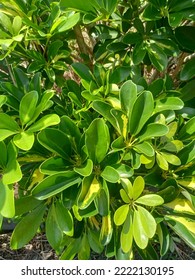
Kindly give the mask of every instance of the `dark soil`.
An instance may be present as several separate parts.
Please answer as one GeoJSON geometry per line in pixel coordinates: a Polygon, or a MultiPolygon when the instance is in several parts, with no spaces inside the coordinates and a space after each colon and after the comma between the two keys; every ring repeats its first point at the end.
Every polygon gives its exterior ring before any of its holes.
{"type": "Polygon", "coordinates": [[[57,260],[58,258],[54,251],[48,243],[47,239],[46,239],[45,235],[38,235],[27,245],[24,248],[16,250],[11,250],[10,247],[10,240],[11,234],[0,234],[0,260],[57,260]]]}
{"type": "MultiPolygon", "coordinates": [[[[40,234],[36,235],[36,237],[32,239],[30,243],[23,248],[18,250],[10,250],[10,241],[11,233],[7,233],[5,234],[0,234],[0,260],[58,260],[58,257],[55,252],[51,247],[48,242],[44,234],[40,234]]],[[[167,255],[165,259],[170,260],[195,260],[195,251],[186,246],[183,242],[180,242],[175,245],[175,250],[167,255]]],[[[97,255],[92,252],[91,260],[101,260],[106,259],[105,255],[97,255]]],[[[139,255],[135,258],[139,260],[139,255]]]]}

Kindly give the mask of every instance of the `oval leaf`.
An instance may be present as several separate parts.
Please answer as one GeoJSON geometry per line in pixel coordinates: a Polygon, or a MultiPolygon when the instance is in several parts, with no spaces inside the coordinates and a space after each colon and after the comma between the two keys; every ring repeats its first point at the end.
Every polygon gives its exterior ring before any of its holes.
{"type": "Polygon", "coordinates": [[[140,216],[140,212],[136,210],[134,211],[133,222],[133,236],[136,243],[139,248],[144,249],[147,247],[148,243],[148,238],[143,228],[142,221],[140,216]]]}
{"type": "Polygon", "coordinates": [[[144,125],[151,116],[153,112],[154,106],[154,102],[153,98],[152,93],[148,91],[143,91],[145,92],[141,93],[135,102],[132,111],[130,121],[130,133],[134,135],[136,135],[140,132],[144,125]]]}
{"type": "Polygon", "coordinates": [[[46,236],[49,243],[52,247],[54,249],[57,251],[60,250],[60,246],[62,242],[63,238],[63,233],[57,221],[57,215],[54,203],[53,203],[49,210],[46,221],[46,236]]]}
{"type": "Polygon", "coordinates": [[[110,141],[109,131],[108,128],[103,119],[95,119],[90,125],[85,134],[85,140],[86,146],[90,159],[95,163],[100,163],[105,157],[107,153],[109,147],[110,141]]]}
{"type": "Polygon", "coordinates": [[[42,221],[46,206],[44,205],[40,205],[42,206],[38,207],[34,210],[25,216],[16,226],[11,237],[11,248],[14,249],[19,249],[23,247],[25,245],[33,238],[37,231],[42,221]]]}
{"type": "Polygon", "coordinates": [[[140,206],[137,206],[137,209],[139,212],[140,217],[143,228],[144,231],[148,238],[152,238],[154,235],[156,231],[156,222],[154,218],[149,211],[148,211],[144,208],[140,206]]]}
{"type": "Polygon", "coordinates": [[[49,176],[42,181],[33,189],[32,194],[32,195],[38,199],[43,200],[48,198],[59,193],[73,185],[78,184],[82,181],[81,180],[79,176],[74,172],[70,171],[66,171],[68,172],[60,172],[56,174],[49,176]]]}
{"type": "Polygon", "coordinates": [[[40,143],[42,145],[47,149],[52,152],[53,152],[62,157],[66,159],[71,155],[71,144],[69,139],[64,133],[59,130],[51,128],[46,128],[38,134],[38,140],[40,143]]]}
{"type": "Polygon", "coordinates": [[[20,103],[19,112],[20,118],[22,125],[24,125],[28,123],[32,119],[35,112],[35,111],[39,96],[37,91],[33,91],[26,94],[25,95],[22,99],[20,103]]]}
{"type": "Polygon", "coordinates": [[[59,201],[57,201],[56,206],[56,219],[59,226],[62,232],[63,231],[66,235],[71,236],[73,236],[73,229],[74,231],[73,222],[73,218],[69,210],[63,206],[63,204],[59,201]]]}
{"type": "Polygon", "coordinates": [[[114,216],[114,223],[118,226],[122,225],[125,221],[127,217],[129,210],[129,206],[130,205],[126,204],[121,206],[115,211],[114,216]]]}
{"type": "Polygon", "coordinates": [[[118,182],[120,178],[119,174],[114,168],[110,166],[106,166],[102,173],[101,172],[101,177],[102,177],[107,181],[113,183],[114,183],[118,182]]]}
{"type": "Polygon", "coordinates": [[[27,151],[31,149],[34,143],[34,134],[30,132],[26,131],[24,131],[14,136],[13,141],[16,146],[22,150],[23,150],[27,151]]]}
{"type": "Polygon", "coordinates": [[[139,197],[136,201],[136,203],[142,204],[148,206],[152,206],[152,207],[160,205],[164,203],[164,201],[162,197],[158,195],[154,194],[149,194],[145,195],[141,197],[139,197]]]}
{"type": "Polygon", "coordinates": [[[133,189],[133,193],[132,195],[134,200],[135,200],[140,196],[144,189],[145,185],[145,183],[143,177],[139,176],[134,180],[132,191],[133,189]]]}
{"type": "Polygon", "coordinates": [[[152,123],[148,125],[147,125],[146,129],[142,132],[141,133],[141,134],[138,139],[139,139],[139,142],[145,141],[146,140],[151,139],[155,137],[159,137],[163,136],[167,134],[169,130],[168,127],[162,124],[156,123],[152,123]]]}

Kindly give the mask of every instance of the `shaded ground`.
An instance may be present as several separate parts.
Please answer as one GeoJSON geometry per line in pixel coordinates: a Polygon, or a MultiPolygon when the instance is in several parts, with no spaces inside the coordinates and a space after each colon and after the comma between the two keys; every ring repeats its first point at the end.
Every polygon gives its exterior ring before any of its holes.
{"type": "MultiPolygon", "coordinates": [[[[38,235],[27,245],[23,248],[18,250],[11,250],[9,245],[10,243],[10,238],[11,234],[7,234],[0,234],[0,260],[58,260],[58,256],[56,255],[54,251],[48,243],[47,239],[46,239],[45,235],[38,235]]],[[[169,254],[166,259],[171,260],[195,260],[195,251],[194,251],[181,242],[182,243],[178,243],[174,251],[174,252],[169,254]]],[[[95,260],[100,259],[98,260],[105,259],[105,256],[103,256],[92,254],[91,259],[95,260]]]]}
{"type": "Polygon", "coordinates": [[[0,234],[0,260],[54,260],[58,259],[58,258],[55,253],[52,249],[50,245],[49,245],[45,236],[46,235],[38,235],[27,245],[23,248],[18,250],[11,250],[9,245],[10,243],[10,238],[11,234],[0,234]]]}

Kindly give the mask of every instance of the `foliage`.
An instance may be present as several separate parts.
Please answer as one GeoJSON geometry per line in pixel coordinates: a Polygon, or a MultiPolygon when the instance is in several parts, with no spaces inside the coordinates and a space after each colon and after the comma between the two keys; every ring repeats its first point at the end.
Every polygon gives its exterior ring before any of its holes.
{"type": "Polygon", "coordinates": [[[91,250],[99,254],[105,253],[106,258],[133,259],[136,253],[143,259],[163,259],[176,245],[178,238],[184,240],[188,246],[195,249],[195,111],[194,38],[195,2],[191,0],[138,1],[134,0],[86,1],[66,0],[56,1],[20,0],[10,1],[2,0],[0,6],[0,170],[0,223],[6,218],[13,219],[18,223],[12,234],[11,245],[12,249],[19,249],[29,242],[38,231],[45,231],[48,241],[58,254],[60,259],[89,259],[91,250]]]}

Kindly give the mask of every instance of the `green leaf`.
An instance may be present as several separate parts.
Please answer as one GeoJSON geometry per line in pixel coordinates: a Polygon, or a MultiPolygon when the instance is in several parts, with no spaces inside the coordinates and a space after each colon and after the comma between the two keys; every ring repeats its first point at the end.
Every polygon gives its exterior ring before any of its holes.
{"type": "Polygon", "coordinates": [[[34,116],[33,117],[29,123],[28,124],[29,127],[32,123],[36,122],[35,121],[41,113],[50,107],[53,103],[50,99],[52,98],[55,92],[54,90],[48,90],[44,92],[42,96],[41,100],[37,106],[35,110],[34,116]]]}
{"type": "Polygon", "coordinates": [[[81,167],[74,167],[74,171],[82,176],[86,177],[90,175],[91,175],[93,168],[93,162],[89,159],[87,159],[87,161],[85,165],[81,167]]]}
{"type": "Polygon", "coordinates": [[[140,33],[136,32],[128,32],[130,33],[126,33],[123,39],[123,42],[126,44],[131,44],[129,45],[136,44],[139,42],[141,45],[141,43],[143,39],[142,40],[142,35],[140,33]]]}
{"type": "Polygon", "coordinates": [[[103,246],[106,246],[110,241],[112,237],[113,228],[112,227],[111,217],[110,214],[107,216],[103,216],[102,219],[102,224],[100,234],[100,241],[103,246]]]}
{"type": "Polygon", "coordinates": [[[140,142],[151,139],[155,137],[159,137],[163,136],[167,134],[169,130],[167,126],[162,124],[156,123],[151,123],[149,124],[148,124],[146,128],[141,132],[139,138],[138,137],[139,141],[140,142]]]}
{"type": "MultiPolygon", "coordinates": [[[[84,209],[80,209],[78,210],[78,214],[79,214],[81,219],[84,218],[88,218],[96,216],[98,213],[98,211],[97,202],[95,206],[95,204],[97,197],[97,195],[94,199],[94,201],[92,201],[88,207],[84,209]]],[[[78,216],[77,218],[75,214],[75,216],[79,221],[78,216]]]]}
{"type": "Polygon", "coordinates": [[[194,1],[192,0],[187,0],[180,2],[182,1],[176,0],[171,0],[169,4],[170,11],[178,12],[184,10],[184,9],[193,8],[195,5],[194,1]]]}
{"type": "Polygon", "coordinates": [[[146,52],[146,48],[144,42],[140,43],[135,42],[137,43],[136,44],[133,50],[132,56],[133,62],[136,65],[140,64],[144,59],[147,51],[146,52]]]}
{"type": "Polygon", "coordinates": [[[105,119],[109,121],[116,130],[118,130],[118,128],[117,123],[115,118],[111,113],[111,111],[113,108],[111,105],[105,102],[97,100],[92,103],[92,106],[94,109],[95,110],[102,115],[105,119]]]}
{"type": "Polygon", "coordinates": [[[192,79],[195,75],[195,57],[192,58],[188,61],[186,63],[180,73],[180,78],[182,81],[186,81],[192,79]]]}
{"type": "Polygon", "coordinates": [[[70,260],[74,259],[75,255],[80,251],[81,247],[81,237],[75,239],[71,239],[71,240],[68,244],[68,245],[61,255],[60,258],[60,260],[70,260]]]}
{"type": "Polygon", "coordinates": [[[149,3],[144,10],[143,16],[145,20],[151,21],[160,20],[162,17],[162,15],[160,11],[156,5],[152,5],[149,3]]]}
{"type": "Polygon", "coordinates": [[[33,91],[26,94],[25,95],[22,99],[20,103],[19,113],[21,122],[23,126],[24,125],[27,124],[32,119],[35,112],[35,111],[39,96],[37,91],[33,91]]]}
{"type": "Polygon", "coordinates": [[[58,173],[47,177],[42,181],[33,189],[32,194],[35,197],[40,200],[43,200],[55,195],[59,193],[73,185],[79,184],[81,181],[80,177],[74,172],[72,171],[67,171],[62,172],[58,172],[58,173]]]}
{"type": "Polygon", "coordinates": [[[66,159],[70,157],[71,153],[71,144],[69,138],[64,133],[59,130],[51,128],[46,128],[38,134],[38,140],[40,144],[50,151],[55,153],[60,156],[66,159]]]}
{"type": "Polygon", "coordinates": [[[86,130],[85,135],[85,142],[89,157],[94,163],[100,163],[105,157],[107,153],[109,147],[110,141],[110,137],[108,128],[103,119],[95,119],[90,125],[88,129],[86,130]]]}
{"type": "Polygon", "coordinates": [[[187,218],[176,216],[170,216],[166,215],[165,218],[166,221],[171,228],[179,237],[179,238],[183,239],[186,244],[194,250],[195,250],[195,225],[194,220],[191,220],[187,218]]]}
{"type": "Polygon", "coordinates": [[[129,211],[126,219],[122,229],[120,238],[121,246],[122,249],[124,253],[128,253],[130,251],[132,247],[133,237],[133,218],[131,212],[129,211]]]}
{"type": "Polygon", "coordinates": [[[22,196],[16,199],[15,202],[15,212],[16,210],[15,216],[20,216],[26,213],[31,211],[37,207],[41,204],[43,204],[43,202],[34,198],[32,195],[25,195],[27,196],[22,196]]]}
{"type": "Polygon", "coordinates": [[[140,132],[144,125],[151,116],[153,112],[154,107],[154,103],[152,93],[148,91],[143,91],[145,92],[141,93],[135,102],[133,107],[131,116],[130,121],[130,132],[132,135],[136,135],[140,132]]]}
{"type": "Polygon", "coordinates": [[[157,233],[159,238],[160,246],[160,255],[162,256],[166,255],[167,251],[168,252],[170,245],[170,236],[169,232],[167,228],[163,222],[162,222],[157,225],[157,233]]]}
{"type": "Polygon", "coordinates": [[[188,145],[185,145],[183,149],[178,153],[178,157],[180,158],[182,166],[183,165],[188,164],[190,162],[194,159],[195,159],[195,140],[191,141],[188,145]]]}
{"type": "Polygon", "coordinates": [[[5,184],[13,184],[19,181],[22,177],[22,173],[19,165],[16,159],[18,154],[17,149],[13,144],[14,143],[10,142],[7,147],[7,164],[3,171],[3,175],[2,182],[5,184]]]}
{"type": "Polygon", "coordinates": [[[53,203],[49,209],[48,214],[46,220],[46,236],[49,243],[52,247],[54,249],[57,251],[61,250],[60,249],[60,246],[62,242],[63,238],[63,233],[58,223],[57,218],[57,214],[56,209],[54,203],[53,203]]]}
{"type": "Polygon", "coordinates": [[[121,206],[115,211],[114,216],[114,223],[118,226],[122,225],[125,221],[127,217],[129,210],[129,206],[130,205],[126,204],[121,206]]]}
{"type": "Polygon", "coordinates": [[[75,26],[78,22],[80,18],[80,13],[74,13],[76,14],[71,14],[67,17],[63,17],[59,18],[55,24],[57,23],[57,29],[56,27],[53,31],[53,27],[52,30],[50,32],[55,34],[58,33],[64,32],[70,29],[75,26]]]}
{"type": "Polygon", "coordinates": [[[81,247],[79,252],[78,253],[78,259],[81,260],[86,260],[90,259],[90,247],[88,239],[86,232],[83,236],[83,237],[81,241],[81,247]]]}
{"type": "Polygon", "coordinates": [[[139,176],[137,177],[136,177],[133,183],[133,187],[132,189],[133,191],[132,196],[135,201],[139,196],[140,196],[144,189],[145,185],[145,183],[143,177],[139,176]]]}
{"type": "Polygon", "coordinates": [[[60,157],[52,157],[46,160],[40,165],[40,169],[41,173],[48,175],[52,175],[59,172],[64,171],[71,165],[73,165],[68,161],[60,157]]]}
{"type": "Polygon", "coordinates": [[[156,159],[157,163],[161,169],[166,170],[168,170],[169,166],[167,161],[160,153],[156,153],[156,159]]]}
{"type": "Polygon", "coordinates": [[[74,139],[75,139],[76,143],[78,143],[80,141],[81,135],[80,131],[77,125],[76,124],[70,117],[66,116],[62,116],[61,119],[59,126],[59,129],[67,135],[68,135],[74,139]]]}
{"type": "Polygon", "coordinates": [[[175,35],[176,39],[181,47],[182,47],[182,50],[185,50],[190,52],[194,52],[195,50],[195,27],[193,26],[180,26],[175,29],[175,35]]]}
{"type": "Polygon", "coordinates": [[[118,84],[119,83],[123,82],[127,77],[129,77],[131,69],[130,67],[126,66],[120,66],[120,67],[115,69],[111,75],[110,78],[110,83],[118,84]]]}
{"type": "Polygon", "coordinates": [[[176,97],[167,97],[165,98],[156,100],[155,102],[155,106],[154,113],[163,112],[161,111],[170,110],[181,110],[183,108],[184,104],[183,102],[180,98],[176,97]]]}
{"type": "Polygon", "coordinates": [[[173,210],[174,212],[184,214],[184,213],[195,216],[195,208],[190,201],[183,197],[179,196],[180,197],[177,197],[173,200],[168,203],[167,203],[162,206],[168,207],[168,208],[173,210]]]}
{"type": "Polygon", "coordinates": [[[140,216],[140,211],[135,210],[134,212],[133,221],[133,236],[136,243],[139,248],[144,249],[147,247],[148,243],[148,237],[145,232],[143,228],[142,219],[140,216]]]}
{"type": "Polygon", "coordinates": [[[12,185],[8,185],[4,184],[0,179],[0,212],[3,217],[9,218],[13,218],[15,215],[15,206],[14,193],[14,189],[12,185]]]}
{"type": "Polygon", "coordinates": [[[186,122],[184,126],[183,126],[179,132],[179,139],[183,140],[192,139],[193,139],[193,138],[195,134],[195,117],[192,118],[186,122]]]}
{"type": "Polygon", "coordinates": [[[163,152],[161,152],[161,155],[165,158],[167,162],[173,165],[179,166],[181,165],[181,161],[180,161],[179,157],[176,156],[176,155],[163,152]]]}
{"type": "Polygon", "coordinates": [[[71,65],[75,73],[82,79],[88,82],[91,82],[92,78],[93,80],[92,75],[89,68],[84,64],[76,62],[77,63],[74,63],[71,65]]]}
{"type": "Polygon", "coordinates": [[[22,150],[23,150],[27,151],[31,149],[34,143],[34,140],[35,138],[33,133],[26,131],[22,131],[24,132],[18,133],[18,134],[14,136],[13,141],[16,146],[22,150]]]}
{"type": "Polygon", "coordinates": [[[139,213],[142,225],[146,235],[148,238],[152,238],[154,235],[156,231],[156,222],[154,218],[149,211],[148,211],[144,208],[140,206],[137,206],[137,209],[139,213]]]}
{"type": "Polygon", "coordinates": [[[69,0],[61,0],[60,2],[60,6],[63,8],[72,8],[78,10],[80,10],[86,12],[95,12],[94,7],[92,2],[88,0],[84,2],[82,2],[78,0],[73,0],[75,1],[69,0]]]}
{"type": "Polygon", "coordinates": [[[44,213],[45,213],[46,206],[44,205],[40,205],[42,206],[38,207],[32,211],[24,217],[22,219],[16,226],[11,237],[11,248],[14,249],[19,249],[26,245],[32,239],[36,233],[42,221],[44,213]]]}
{"type": "Polygon", "coordinates": [[[136,84],[135,84],[130,80],[126,82],[121,86],[120,93],[121,109],[124,110],[129,119],[130,117],[132,112],[133,106],[137,98],[137,88],[136,84]]]}
{"type": "Polygon", "coordinates": [[[5,139],[9,136],[16,134],[20,129],[18,125],[13,119],[13,118],[8,115],[4,113],[0,113],[0,141],[4,140],[5,139]]]}
{"type": "Polygon", "coordinates": [[[163,50],[157,44],[151,43],[147,48],[148,54],[152,64],[155,66],[158,71],[164,71],[166,69],[168,62],[167,56],[163,50]]]}
{"type": "Polygon", "coordinates": [[[162,197],[158,195],[154,194],[149,194],[142,196],[137,199],[136,202],[137,203],[142,204],[148,206],[154,207],[160,205],[164,203],[164,201],[162,197]]]}
{"type": "Polygon", "coordinates": [[[101,176],[102,177],[107,181],[112,183],[116,183],[118,182],[120,178],[119,174],[114,168],[110,166],[106,166],[104,170],[102,171],[101,176]]]}
{"type": "Polygon", "coordinates": [[[133,146],[134,150],[135,150],[139,153],[143,154],[149,157],[155,156],[154,155],[154,150],[152,146],[147,142],[145,140],[145,142],[138,144],[137,144],[133,146]]]}
{"type": "Polygon", "coordinates": [[[13,33],[14,35],[18,35],[22,27],[22,18],[21,17],[17,15],[17,16],[14,17],[12,27],[13,33]]]}
{"type": "Polygon", "coordinates": [[[78,198],[78,205],[80,209],[84,209],[87,208],[97,195],[99,193],[101,186],[99,181],[93,176],[95,175],[91,175],[89,176],[84,178],[82,182],[82,186],[81,191],[78,198]]]}
{"type": "Polygon", "coordinates": [[[5,13],[1,12],[0,13],[0,23],[4,28],[4,29],[10,33],[11,34],[13,34],[12,23],[10,19],[10,17],[8,17],[5,13]]]}
{"type": "MultiPolygon", "coordinates": [[[[190,100],[194,98],[195,97],[195,93],[194,89],[195,85],[195,81],[193,78],[191,81],[187,82],[185,86],[181,89],[181,99],[185,102],[190,100]]],[[[191,114],[194,115],[194,113],[191,114]]],[[[190,109],[192,109],[191,107],[190,109]]]]}
{"type": "Polygon", "coordinates": [[[30,126],[30,127],[27,132],[36,132],[44,129],[50,126],[57,125],[59,122],[60,124],[60,117],[56,114],[50,114],[48,115],[47,115],[38,120],[37,122],[30,126]]]}
{"type": "Polygon", "coordinates": [[[74,231],[73,222],[73,218],[69,210],[68,211],[66,207],[59,201],[57,201],[56,206],[56,216],[57,222],[60,228],[65,234],[69,236],[73,236],[74,231]]]}
{"type": "Polygon", "coordinates": [[[7,161],[7,148],[4,142],[2,141],[0,141],[0,149],[1,153],[0,160],[0,165],[2,168],[6,167],[7,161]]]}
{"type": "Polygon", "coordinates": [[[131,167],[125,164],[121,164],[121,163],[119,164],[114,164],[113,166],[118,173],[121,179],[122,178],[128,178],[132,176],[134,171],[133,170],[131,167]]]}
{"type": "Polygon", "coordinates": [[[95,203],[97,210],[98,208],[98,213],[102,216],[107,216],[109,214],[110,206],[110,196],[108,188],[106,181],[103,181],[103,185],[102,187],[95,198],[95,203]]]}
{"type": "Polygon", "coordinates": [[[87,232],[88,236],[88,239],[90,246],[94,252],[99,253],[97,254],[101,254],[104,248],[101,244],[99,240],[99,232],[94,230],[92,230],[89,228],[87,232]]]}
{"type": "Polygon", "coordinates": [[[6,103],[7,99],[7,97],[3,95],[0,95],[0,108],[6,103]]]}

